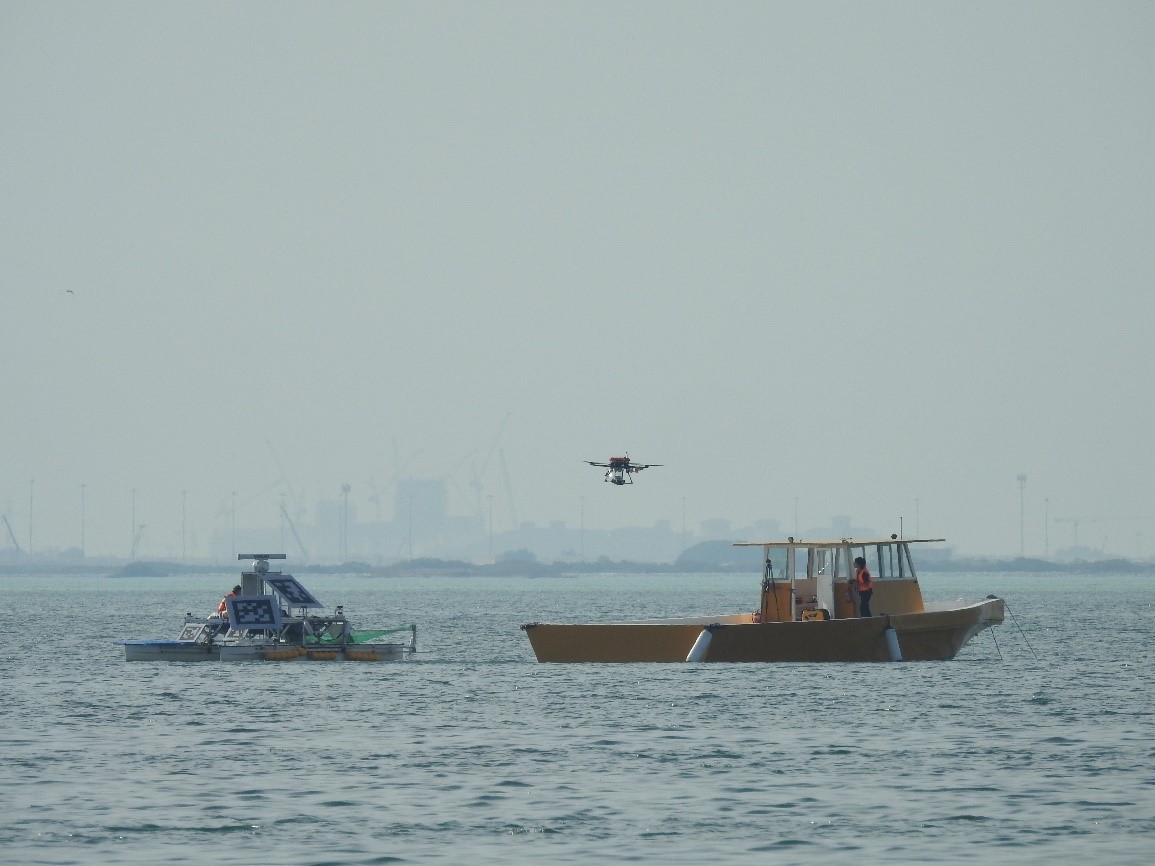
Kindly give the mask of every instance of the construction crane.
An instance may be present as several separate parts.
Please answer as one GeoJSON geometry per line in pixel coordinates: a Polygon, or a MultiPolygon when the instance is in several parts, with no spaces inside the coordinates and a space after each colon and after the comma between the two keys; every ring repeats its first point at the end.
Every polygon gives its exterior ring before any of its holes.
{"type": "Polygon", "coordinates": [[[511,411],[506,413],[499,426],[498,431],[479,469],[473,464],[472,478],[469,483],[474,490],[476,503],[475,512],[479,518],[485,515],[481,504],[483,487],[482,479],[487,469],[499,442],[503,431],[512,413],[511,411]]]}
{"type": "Polygon", "coordinates": [[[1078,548],[1079,544],[1078,533],[1080,523],[1091,523],[1098,522],[1099,518],[1082,518],[1058,517],[1053,519],[1055,523],[1068,523],[1072,524],[1073,536],[1073,546],[1078,548]]]}
{"type": "Polygon", "coordinates": [[[130,559],[135,560],[139,544],[142,538],[146,525],[141,523],[137,528],[133,538],[130,559]]]}
{"type": "Polygon", "coordinates": [[[499,449],[498,455],[500,468],[509,511],[512,529],[516,530],[519,525],[514,500],[512,488],[506,463],[503,449],[499,449]]]}
{"type": "Polygon", "coordinates": [[[8,518],[7,515],[0,515],[0,516],[6,528],[10,540],[17,552],[21,554],[24,552],[21,546],[17,540],[8,518]]]}
{"type": "Polygon", "coordinates": [[[401,455],[397,453],[397,443],[394,439],[393,446],[396,469],[383,486],[377,487],[377,478],[371,477],[368,481],[368,485],[373,492],[368,501],[372,502],[374,507],[377,511],[377,522],[381,523],[381,503],[385,496],[401,478],[402,474],[423,450],[419,448],[412,452],[404,463],[401,462],[401,455]]]}
{"type": "Polygon", "coordinates": [[[303,559],[307,562],[309,557],[308,553],[300,538],[294,523],[288,513],[283,504],[280,504],[280,510],[289,527],[294,538],[301,552],[303,559]]]}
{"type": "MultiPolygon", "coordinates": [[[[397,463],[395,470],[385,483],[379,488],[373,476],[367,482],[373,494],[367,498],[375,506],[377,522],[382,522],[382,499],[399,480],[403,473],[420,453],[422,449],[418,449],[411,454],[403,464],[400,462],[399,455],[396,459],[397,463]]],[[[393,448],[396,452],[396,442],[393,448]]]]}

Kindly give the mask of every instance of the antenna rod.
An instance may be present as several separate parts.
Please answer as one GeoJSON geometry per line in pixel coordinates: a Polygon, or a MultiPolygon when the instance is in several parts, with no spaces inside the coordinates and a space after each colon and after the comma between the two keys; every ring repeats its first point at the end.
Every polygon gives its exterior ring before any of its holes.
{"type": "Polygon", "coordinates": [[[1025,488],[1027,480],[1027,476],[1023,473],[1018,473],[1017,480],[1020,491],[1020,558],[1024,558],[1025,552],[1025,488]]]}

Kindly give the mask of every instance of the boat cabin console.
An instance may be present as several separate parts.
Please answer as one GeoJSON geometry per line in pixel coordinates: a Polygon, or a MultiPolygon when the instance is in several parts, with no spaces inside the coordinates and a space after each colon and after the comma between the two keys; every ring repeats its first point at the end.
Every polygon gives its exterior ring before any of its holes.
{"type": "Polygon", "coordinates": [[[738,542],[734,545],[763,547],[763,575],[760,604],[753,621],[770,622],[810,621],[816,619],[844,619],[858,617],[858,610],[852,589],[855,557],[864,557],[873,577],[875,591],[870,606],[879,613],[894,614],[919,613],[924,611],[923,599],[910,553],[909,544],[939,542],[945,539],[903,539],[893,536],[885,539],[812,541],[738,542]]]}

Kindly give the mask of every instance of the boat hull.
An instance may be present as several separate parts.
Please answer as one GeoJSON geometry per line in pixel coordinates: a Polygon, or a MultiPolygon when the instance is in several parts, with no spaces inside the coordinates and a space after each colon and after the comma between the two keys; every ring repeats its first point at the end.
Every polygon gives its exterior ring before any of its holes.
{"type": "Polygon", "coordinates": [[[404,660],[414,652],[409,644],[365,644],[346,646],[324,646],[308,647],[288,645],[236,644],[209,644],[184,641],[135,640],[123,642],[126,661],[163,661],[186,662],[221,661],[355,661],[367,662],[404,660]]]}
{"type": "Polygon", "coordinates": [[[220,647],[216,645],[177,641],[164,641],[135,640],[131,641],[123,641],[126,661],[220,661],[220,647]]]}
{"type": "Polygon", "coordinates": [[[867,618],[755,623],[750,615],[647,623],[570,624],[535,623],[523,626],[539,662],[576,663],[685,662],[704,630],[709,631],[709,642],[699,660],[709,662],[868,662],[897,660],[886,631],[893,627],[902,661],[950,660],[976,633],[1003,621],[1004,602],[997,598],[949,609],[867,618]]]}

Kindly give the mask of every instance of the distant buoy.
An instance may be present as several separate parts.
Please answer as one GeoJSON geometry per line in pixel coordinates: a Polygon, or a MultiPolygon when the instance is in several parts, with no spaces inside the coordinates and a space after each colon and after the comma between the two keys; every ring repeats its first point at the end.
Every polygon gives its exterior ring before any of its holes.
{"type": "Polygon", "coordinates": [[[702,662],[707,652],[712,639],[712,632],[708,627],[703,629],[697,638],[685,660],[688,663],[693,663],[702,662]]]}

